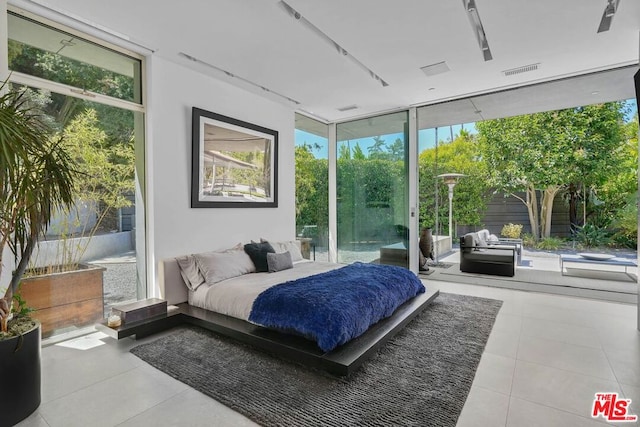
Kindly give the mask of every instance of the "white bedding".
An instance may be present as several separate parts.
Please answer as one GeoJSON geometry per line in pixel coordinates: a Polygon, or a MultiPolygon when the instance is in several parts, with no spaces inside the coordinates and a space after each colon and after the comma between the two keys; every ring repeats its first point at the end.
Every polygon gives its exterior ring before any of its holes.
{"type": "Polygon", "coordinates": [[[295,262],[293,268],[273,273],[252,273],[225,280],[212,285],[203,284],[194,291],[189,291],[189,304],[198,307],[244,320],[248,320],[255,299],[265,290],[275,285],[299,278],[321,273],[343,267],[341,264],[306,261],[295,262]]]}

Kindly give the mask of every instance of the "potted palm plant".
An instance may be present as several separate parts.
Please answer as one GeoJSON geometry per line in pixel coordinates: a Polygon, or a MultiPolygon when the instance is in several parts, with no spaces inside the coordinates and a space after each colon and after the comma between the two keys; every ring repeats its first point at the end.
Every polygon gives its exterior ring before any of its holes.
{"type": "Polygon", "coordinates": [[[33,412],[40,405],[40,324],[29,318],[26,310],[18,309],[14,303],[19,285],[39,237],[49,222],[54,210],[68,208],[74,201],[73,191],[76,174],[73,160],[61,144],[62,140],[55,137],[36,111],[27,107],[24,92],[11,90],[6,81],[0,85],[0,274],[4,264],[3,255],[7,247],[15,259],[15,270],[0,302],[0,377],[10,385],[0,401],[0,411],[2,423],[15,424],[33,412]]]}

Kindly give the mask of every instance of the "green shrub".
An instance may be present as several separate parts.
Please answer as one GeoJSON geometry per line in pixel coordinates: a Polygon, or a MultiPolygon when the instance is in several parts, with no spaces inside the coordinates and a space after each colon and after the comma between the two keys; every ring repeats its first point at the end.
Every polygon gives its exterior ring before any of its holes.
{"type": "Polygon", "coordinates": [[[523,245],[527,247],[536,247],[537,242],[532,234],[528,233],[524,233],[522,237],[523,241],[523,245]]]}
{"type": "Polygon", "coordinates": [[[589,248],[605,246],[611,243],[611,239],[607,230],[603,227],[599,227],[592,224],[585,224],[584,226],[577,229],[575,236],[577,242],[589,248]]]}
{"type": "Polygon", "coordinates": [[[556,237],[545,237],[538,242],[536,246],[538,249],[547,250],[557,250],[564,245],[564,240],[556,237]]]}
{"type": "Polygon", "coordinates": [[[511,238],[516,239],[520,238],[522,232],[523,226],[522,224],[515,224],[509,223],[505,225],[504,225],[501,232],[501,235],[507,238],[511,238]]]}
{"type": "Polygon", "coordinates": [[[612,242],[615,246],[625,248],[633,249],[637,248],[637,238],[634,236],[630,236],[623,234],[615,234],[612,238],[612,242]]]}
{"type": "Polygon", "coordinates": [[[611,225],[615,228],[615,232],[612,238],[616,245],[629,248],[634,248],[637,246],[638,226],[638,210],[635,201],[635,194],[626,205],[618,211],[616,216],[611,225]]]}

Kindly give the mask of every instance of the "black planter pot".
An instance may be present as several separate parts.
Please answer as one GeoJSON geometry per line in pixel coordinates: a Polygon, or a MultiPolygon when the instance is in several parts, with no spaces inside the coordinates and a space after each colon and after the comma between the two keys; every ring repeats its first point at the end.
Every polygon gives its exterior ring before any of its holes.
{"type": "Polygon", "coordinates": [[[2,395],[0,399],[0,426],[11,426],[26,418],[39,407],[41,400],[41,335],[40,324],[38,326],[20,337],[16,337],[8,340],[0,340],[0,377],[4,385],[2,395]]]}

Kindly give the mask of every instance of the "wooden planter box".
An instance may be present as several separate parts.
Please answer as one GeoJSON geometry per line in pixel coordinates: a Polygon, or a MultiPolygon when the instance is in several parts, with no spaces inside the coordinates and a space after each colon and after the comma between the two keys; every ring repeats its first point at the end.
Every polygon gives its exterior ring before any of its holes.
{"type": "Polygon", "coordinates": [[[35,310],[31,317],[38,319],[42,325],[42,336],[46,338],[52,335],[55,330],[76,326],[81,327],[93,324],[104,317],[103,275],[104,267],[81,265],[79,270],[23,278],[19,292],[26,301],[27,306],[35,310]]]}

